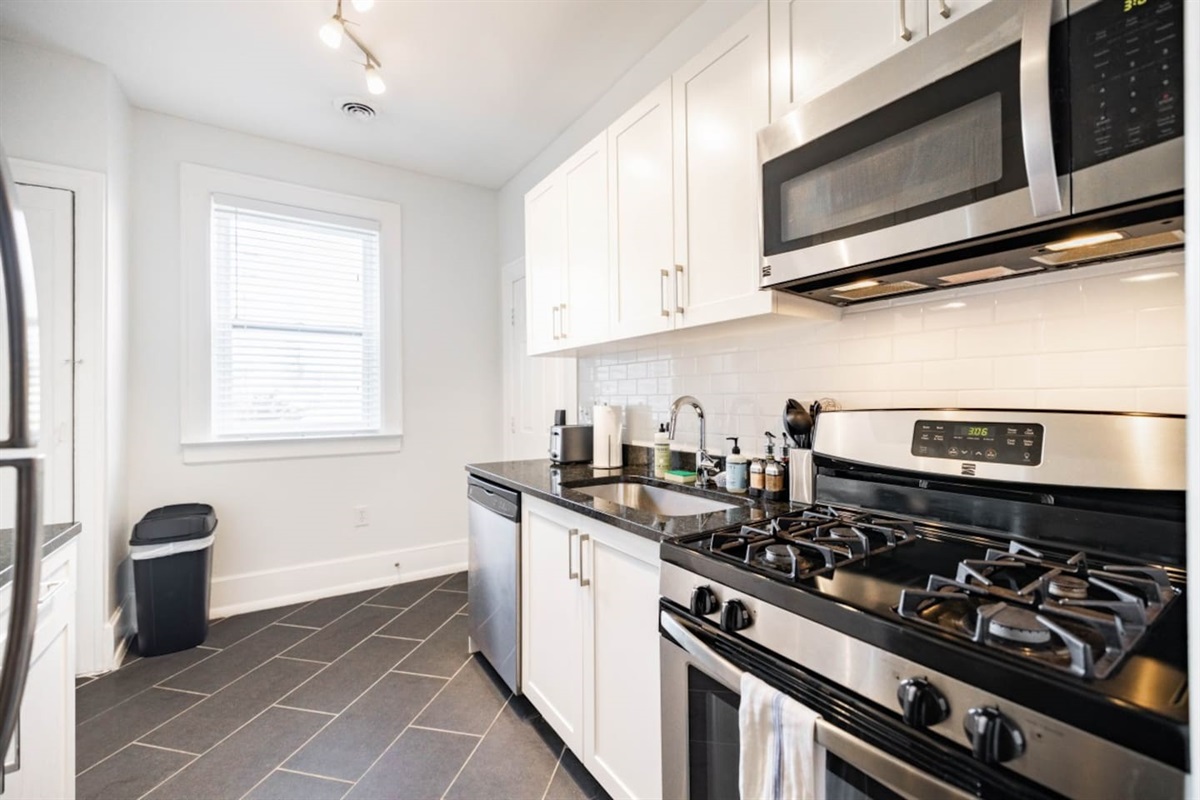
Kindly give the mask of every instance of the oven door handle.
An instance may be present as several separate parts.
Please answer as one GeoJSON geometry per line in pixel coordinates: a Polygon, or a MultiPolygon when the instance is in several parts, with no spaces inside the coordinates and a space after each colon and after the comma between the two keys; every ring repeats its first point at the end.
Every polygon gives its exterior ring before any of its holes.
{"type": "Polygon", "coordinates": [[[664,610],[660,612],[660,623],[663,630],[670,635],[677,645],[690,655],[703,670],[713,678],[719,681],[735,692],[740,692],[741,682],[744,671],[712,650],[691,633],[668,612],[664,610]]]}
{"type": "Polygon", "coordinates": [[[1035,217],[1049,216],[1062,211],[1062,200],[1059,188],[1052,129],[1050,78],[1050,37],[1053,7],[1052,0],[1028,0],[1023,7],[1019,75],[1021,130],[1024,156],[1032,209],[1035,217]]]}

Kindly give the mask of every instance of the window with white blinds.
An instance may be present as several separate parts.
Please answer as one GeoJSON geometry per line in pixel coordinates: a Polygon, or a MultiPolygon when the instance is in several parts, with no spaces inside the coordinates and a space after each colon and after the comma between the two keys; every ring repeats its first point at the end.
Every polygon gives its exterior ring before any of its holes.
{"type": "Polygon", "coordinates": [[[211,284],[211,435],[216,439],[288,438],[374,434],[383,428],[380,285],[380,225],[373,221],[214,193],[211,202],[209,279],[211,284]]]}

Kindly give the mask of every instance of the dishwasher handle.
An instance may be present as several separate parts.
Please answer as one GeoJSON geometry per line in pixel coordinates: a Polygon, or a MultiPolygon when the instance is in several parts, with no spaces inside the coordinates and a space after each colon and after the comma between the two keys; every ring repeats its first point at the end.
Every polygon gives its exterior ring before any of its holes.
{"type": "Polygon", "coordinates": [[[482,506],[492,512],[514,522],[520,522],[520,492],[483,480],[472,475],[468,475],[468,499],[482,506]]]}

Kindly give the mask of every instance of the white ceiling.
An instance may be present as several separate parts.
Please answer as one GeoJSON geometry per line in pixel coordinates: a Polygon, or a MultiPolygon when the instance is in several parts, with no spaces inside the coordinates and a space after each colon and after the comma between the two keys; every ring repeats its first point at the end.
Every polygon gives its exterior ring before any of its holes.
{"type": "Polygon", "coordinates": [[[346,41],[337,52],[320,43],[316,30],[334,12],[335,0],[4,0],[0,5],[0,35],[72,53],[108,65],[135,106],[241,131],[495,188],[503,184],[601,96],[627,70],[697,6],[701,0],[381,0],[367,13],[356,13],[347,0],[343,14],[360,25],[354,29],[380,60],[388,91],[380,96],[367,95],[357,51],[346,41]],[[378,110],[378,118],[367,124],[343,118],[332,102],[347,95],[366,99],[378,110]]]}

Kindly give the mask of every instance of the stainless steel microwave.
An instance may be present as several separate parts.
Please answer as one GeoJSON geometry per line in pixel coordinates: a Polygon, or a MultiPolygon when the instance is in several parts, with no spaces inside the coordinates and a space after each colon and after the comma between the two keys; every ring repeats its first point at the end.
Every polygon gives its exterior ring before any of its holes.
{"type": "Polygon", "coordinates": [[[762,285],[841,305],[1016,276],[1177,247],[1183,245],[1183,0],[996,0],[788,114],[759,133],[763,260],[762,285]]]}

